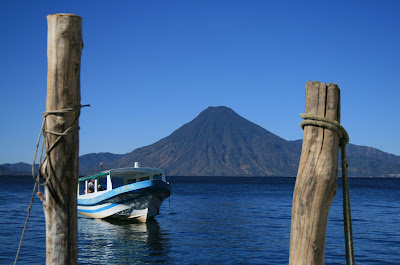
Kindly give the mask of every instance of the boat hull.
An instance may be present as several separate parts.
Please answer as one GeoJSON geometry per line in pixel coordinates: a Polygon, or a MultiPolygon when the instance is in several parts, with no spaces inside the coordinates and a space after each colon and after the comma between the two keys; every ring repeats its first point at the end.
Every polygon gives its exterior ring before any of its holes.
{"type": "Polygon", "coordinates": [[[110,191],[106,191],[94,197],[87,196],[87,198],[81,195],[78,199],[78,213],[91,218],[106,218],[115,219],[134,220],[143,222],[152,217],[158,214],[162,203],[171,193],[169,184],[158,180],[148,180],[119,187],[110,191]]]}

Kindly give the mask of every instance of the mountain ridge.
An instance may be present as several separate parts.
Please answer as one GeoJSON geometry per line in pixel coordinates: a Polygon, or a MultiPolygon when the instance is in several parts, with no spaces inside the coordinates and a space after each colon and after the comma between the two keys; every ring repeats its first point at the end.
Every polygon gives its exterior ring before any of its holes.
{"type": "MultiPolygon", "coordinates": [[[[302,145],[302,140],[288,141],[272,133],[258,125],[242,117],[228,107],[221,106],[207,108],[191,121],[183,125],[169,135],[150,145],[138,148],[126,154],[121,155],[109,153],[88,154],[80,156],[80,174],[84,175],[99,171],[99,162],[104,162],[104,169],[133,166],[135,161],[140,162],[142,166],[160,167],[166,169],[167,175],[183,176],[296,176],[302,145]]],[[[400,176],[400,156],[387,153],[371,147],[348,144],[346,149],[348,160],[350,164],[349,175],[354,176],[374,177],[385,176],[400,176]]],[[[9,175],[12,171],[9,165],[6,170],[9,175]]],[[[0,169],[0,174],[6,174],[0,169]]]]}

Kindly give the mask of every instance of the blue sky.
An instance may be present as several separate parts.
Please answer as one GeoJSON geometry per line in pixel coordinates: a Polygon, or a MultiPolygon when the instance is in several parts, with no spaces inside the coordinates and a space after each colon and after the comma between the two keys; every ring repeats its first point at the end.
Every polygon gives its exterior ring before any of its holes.
{"type": "Polygon", "coordinates": [[[341,90],[342,125],[346,128],[353,144],[369,146],[400,156],[400,1],[229,1],[111,1],[19,1],[12,1],[0,1],[1,50],[0,79],[1,102],[0,107],[0,163],[32,162],[35,146],[45,109],[47,73],[47,24],[46,15],[56,13],[73,13],[82,17],[84,46],[82,54],[81,79],[82,104],[91,104],[90,108],[82,109],[80,121],[80,154],[107,152],[122,154],[158,141],[193,119],[208,106],[228,106],[240,115],[287,140],[302,139],[299,114],[304,112],[304,88],[307,80],[338,84],[341,90]]]}

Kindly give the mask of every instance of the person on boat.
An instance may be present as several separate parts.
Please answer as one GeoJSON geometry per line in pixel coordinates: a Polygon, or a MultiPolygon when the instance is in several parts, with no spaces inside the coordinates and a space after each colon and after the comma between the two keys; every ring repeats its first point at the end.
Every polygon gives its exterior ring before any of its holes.
{"type": "Polygon", "coordinates": [[[95,184],[94,185],[95,181],[96,180],[92,179],[91,180],[88,184],[88,193],[92,193],[94,192],[95,184]]]}

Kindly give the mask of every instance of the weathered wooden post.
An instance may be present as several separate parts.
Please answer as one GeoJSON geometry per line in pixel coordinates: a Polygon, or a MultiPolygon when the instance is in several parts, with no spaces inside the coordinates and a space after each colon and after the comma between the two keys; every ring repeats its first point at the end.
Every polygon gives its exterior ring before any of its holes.
{"type": "Polygon", "coordinates": [[[47,144],[47,158],[41,169],[42,176],[46,178],[44,210],[46,223],[46,264],[77,264],[78,249],[77,238],[77,184],[79,164],[78,156],[79,144],[79,125],[78,121],[80,112],[80,77],[81,51],[83,47],[82,34],[82,18],[72,14],[53,14],[47,16],[48,24],[48,47],[47,51],[48,59],[47,94],[44,137],[47,144]]]}
{"type": "MultiPolygon", "coordinates": [[[[290,244],[289,265],[309,265],[313,264],[317,265],[324,264],[325,238],[328,215],[330,206],[337,189],[338,161],[339,137],[337,133],[331,130],[316,126],[305,126],[304,131],[303,144],[300,162],[293,197],[290,244]]],[[[308,82],[306,85],[305,114],[328,118],[335,121],[340,122],[340,91],[337,85],[314,82],[308,82]]]]}

